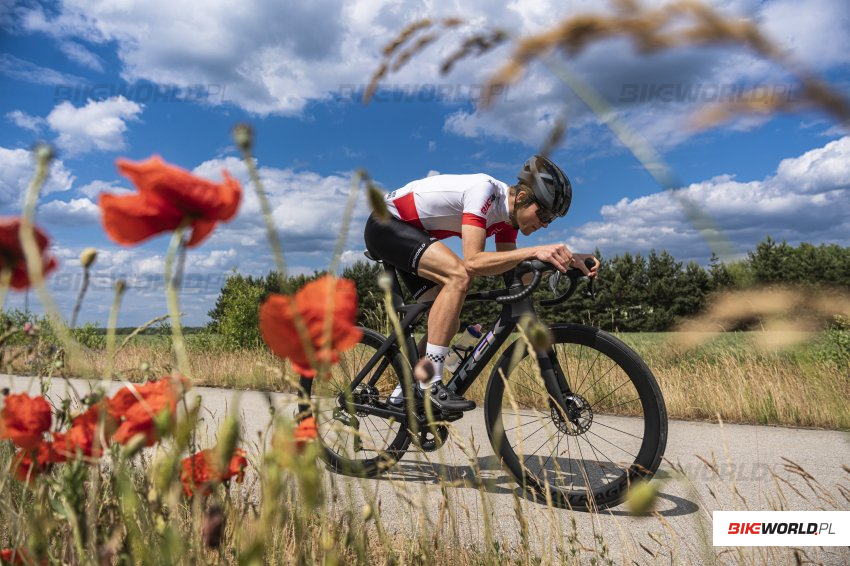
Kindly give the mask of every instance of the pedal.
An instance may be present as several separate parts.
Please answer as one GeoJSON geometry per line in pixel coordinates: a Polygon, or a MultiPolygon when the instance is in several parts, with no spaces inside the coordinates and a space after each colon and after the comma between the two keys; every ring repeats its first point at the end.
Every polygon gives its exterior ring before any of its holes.
{"type": "Polygon", "coordinates": [[[462,412],[458,412],[454,413],[442,413],[440,418],[444,421],[449,422],[453,422],[459,420],[463,417],[464,413],[462,412]]]}

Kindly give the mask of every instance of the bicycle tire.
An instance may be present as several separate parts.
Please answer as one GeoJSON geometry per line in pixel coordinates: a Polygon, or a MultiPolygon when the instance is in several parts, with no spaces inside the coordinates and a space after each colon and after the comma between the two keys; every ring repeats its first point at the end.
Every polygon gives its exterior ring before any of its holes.
{"type": "MultiPolygon", "coordinates": [[[[365,364],[381,346],[386,339],[381,333],[362,327],[362,336],[358,346],[340,354],[340,359],[327,379],[317,380],[301,377],[300,385],[311,400],[312,413],[316,418],[319,438],[323,448],[321,456],[331,469],[341,474],[365,477],[373,477],[393,466],[403,455],[410,443],[410,435],[404,422],[371,415],[355,414],[353,418],[338,400],[352,397],[352,382],[365,364]]],[[[381,397],[386,398],[399,382],[405,362],[397,347],[392,347],[360,383],[368,383],[372,378],[381,397]]]]}
{"type": "Polygon", "coordinates": [[[535,497],[562,507],[591,510],[613,506],[623,501],[631,484],[638,479],[650,479],[660,466],[667,440],[667,414],[662,394],[653,374],[637,353],[617,338],[601,330],[581,324],[563,324],[550,327],[554,340],[550,355],[555,354],[574,395],[571,406],[576,410],[569,419],[559,418],[561,413],[555,411],[543,384],[535,362],[524,361],[528,356],[524,341],[519,339],[506,349],[490,376],[485,397],[485,417],[492,446],[517,482],[535,497]],[[540,438],[534,439],[540,430],[545,430],[546,443],[556,443],[546,456],[535,447],[540,438]],[[595,356],[582,367],[582,355],[585,351],[595,356]],[[618,438],[630,447],[623,448],[611,438],[618,438]],[[615,461],[608,455],[618,449],[615,461]],[[505,396],[507,382],[511,393],[505,396]],[[566,450],[560,446],[566,437],[566,450]],[[588,454],[597,460],[587,461],[588,454]]]}

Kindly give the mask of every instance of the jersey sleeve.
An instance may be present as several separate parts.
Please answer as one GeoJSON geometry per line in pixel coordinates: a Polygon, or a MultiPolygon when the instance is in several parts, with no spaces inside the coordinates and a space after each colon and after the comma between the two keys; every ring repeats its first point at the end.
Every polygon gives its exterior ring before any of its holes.
{"type": "Polygon", "coordinates": [[[487,181],[483,181],[465,190],[463,194],[463,208],[462,225],[467,225],[476,226],[486,230],[486,215],[489,208],[495,200],[495,187],[487,181]]]}
{"type": "Polygon", "coordinates": [[[504,225],[500,230],[495,233],[495,239],[496,243],[516,243],[518,234],[518,230],[506,223],[503,223],[504,225]]]}

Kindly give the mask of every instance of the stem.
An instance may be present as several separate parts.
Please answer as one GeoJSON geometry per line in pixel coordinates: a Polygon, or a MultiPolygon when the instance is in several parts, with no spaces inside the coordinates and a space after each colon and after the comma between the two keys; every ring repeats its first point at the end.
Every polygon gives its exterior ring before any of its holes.
{"type": "MultiPolygon", "coordinates": [[[[247,168],[260,204],[269,243],[275,260],[281,294],[285,292],[286,276],[286,268],[281,244],[275,228],[271,209],[261,180],[259,176],[249,146],[241,146],[242,156],[247,168]]],[[[306,355],[312,368],[318,369],[317,358],[314,345],[310,337],[302,316],[293,300],[292,305],[293,322],[306,355]]]]}
{"type": "Polygon", "coordinates": [[[12,275],[12,271],[8,266],[3,266],[0,270],[0,311],[3,308],[7,294],[9,289],[12,275]]]}
{"type": "Polygon", "coordinates": [[[125,290],[125,283],[122,279],[116,283],[114,296],[107,327],[106,346],[106,363],[103,376],[104,380],[111,380],[114,366],[117,321],[122,297],[125,290]]]}
{"type": "Polygon", "coordinates": [[[174,262],[180,248],[185,247],[184,236],[186,228],[190,224],[190,219],[185,219],[175,231],[169,245],[165,261],[164,274],[166,286],[166,296],[171,322],[173,348],[175,353],[177,370],[191,379],[191,375],[183,337],[178,293],[175,283],[175,279],[180,277],[179,273],[175,278],[174,269],[174,262]]]}
{"type": "MultiPolygon", "coordinates": [[[[338,269],[340,258],[346,242],[356,200],[359,193],[359,189],[362,179],[367,175],[362,171],[357,171],[353,177],[349,195],[343,215],[340,233],[332,257],[329,269],[332,279],[333,288],[329,285],[324,321],[322,345],[327,348],[332,348],[332,338],[334,314],[336,297],[336,273],[338,269]]],[[[322,378],[330,369],[331,359],[321,360],[317,377],[322,378]]]]}
{"type": "Polygon", "coordinates": [[[255,189],[264,220],[267,236],[275,261],[282,290],[285,282],[286,274],[286,268],[283,253],[282,246],[275,228],[271,208],[267,198],[265,192],[262,182],[258,174],[254,160],[249,149],[243,149],[242,152],[244,161],[255,189]]]}
{"type": "Polygon", "coordinates": [[[36,290],[37,294],[44,305],[59,338],[68,352],[72,363],[81,360],[80,347],[67,328],[52,297],[44,285],[43,258],[36,241],[34,221],[35,211],[41,189],[47,177],[50,162],[52,158],[51,151],[47,146],[41,146],[35,150],[36,158],[36,169],[35,174],[27,190],[20,225],[19,236],[24,254],[30,283],[36,290]]]}
{"type": "Polygon", "coordinates": [[[84,276],[83,283],[77,298],[71,319],[70,328],[73,329],[76,327],[76,323],[80,309],[90,281],[90,271],[88,267],[84,267],[84,276]]]}
{"type": "MultiPolygon", "coordinates": [[[[413,368],[409,367],[409,359],[407,348],[407,343],[397,314],[394,308],[390,288],[384,290],[384,302],[386,310],[394,331],[397,337],[397,341],[404,361],[403,367],[402,384],[402,391],[405,398],[412,401],[415,393],[412,387],[419,387],[413,376],[413,368]]],[[[419,433],[418,424],[414,410],[415,403],[406,401],[405,405],[408,415],[408,427],[414,436],[419,433]]],[[[429,410],[431,404],[425,403],[426,410],[429,410]]],[[[432,415],[428,415],[429,421],[433,421],[432,415]]]]}

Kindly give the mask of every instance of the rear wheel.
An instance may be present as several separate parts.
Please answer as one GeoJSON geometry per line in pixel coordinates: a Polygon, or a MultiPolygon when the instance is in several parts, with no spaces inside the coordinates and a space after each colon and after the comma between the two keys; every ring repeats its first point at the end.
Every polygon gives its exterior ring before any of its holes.
{"type": "Polygon", "coordinates": [[[612,335],[589,326],[569,324],[552,327],[555,342],[549,358],[560,367],[571,392],[567,399],[567,413],[560,410],[548,394],[539,372],[535,357],[529,356],[523,340],[516,341],[501,357],[488,382],[485,408],[489,434],[495,451],[519,483],[533,493],[558,505],[579,509],[592,509],[615,505],[623,500],[631,483],[640,478],[649,479],[658,468],[666,445],[667,429],[666,407],[653,373],[633,350],[612,335]]]}
{"type": "Polygon", "coordinates": [[[348,401],[385,407],[387,399],[403,375],[404,360],[396,347],[390,348],[361,380],[357,380],[357,376],[385,341],[385,336],[366,328],[358,345],[340,355],[339,363],[334,366],[330,376],[324,380],[301,378],[301,385],[311,401],[312,414],[316,417],[319,436],[323,446],[323,457],[330,467],[340,473],[362,476],[373,476],[395,464],[410,444],[410,436],[402,420],[381,417],[350,409],[348,401]]]}

